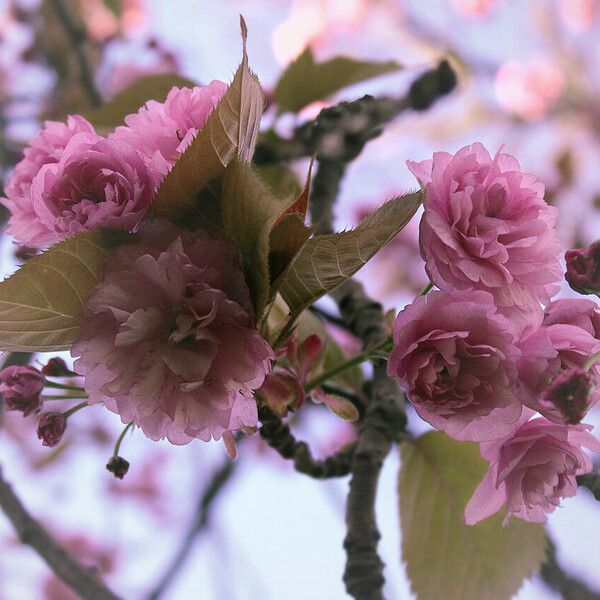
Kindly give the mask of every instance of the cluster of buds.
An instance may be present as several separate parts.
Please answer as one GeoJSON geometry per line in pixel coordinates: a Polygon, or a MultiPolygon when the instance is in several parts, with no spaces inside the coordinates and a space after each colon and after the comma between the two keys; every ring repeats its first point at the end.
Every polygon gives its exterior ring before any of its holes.
{"type": "Polygon", "coordinates": [[[586,249],[572,249],[567,251],[565,255],[566,264],[567,268],[565,277],[571,288],[576,291],[582,294],[600,294],[600,240],[593,243],[586,249]]]}
{"type": "MultiPolygon", "coordinates": [[[[28,365],[11,365],[0,371],[0,392],[4,407],[8,411],[20,411],[24,417],[41,412],[44,402],[42,393],[47,383],[46,376],[55,377],[73,376],[77,375],[69,369],[63,359],[56,357],[51,359],[40,370],[28,365]]],[[[37,435],[43,445],[49,447],[54,447],[60,442],[66,429],[69,412],[49,411],[40,413],[38,424],[37,435]]]]}
{"type": "Polygon", "coordinates": [[[335,414],[344,420],[353,421],[357,420],[359,415],[356,407],[351,401],[336,394],[327,393],[318,385],[312,385],[308,375],[319,371],[323,357],[323,343],[319,335],[311,334],[300,343],[295,335],[291,336],[277,354],[278,363],[266,379],[258,394],[272,412],[281,418],[285,417],[289,411],[301,408],[308,394],[315,403],[324,404],[335,414]]]}

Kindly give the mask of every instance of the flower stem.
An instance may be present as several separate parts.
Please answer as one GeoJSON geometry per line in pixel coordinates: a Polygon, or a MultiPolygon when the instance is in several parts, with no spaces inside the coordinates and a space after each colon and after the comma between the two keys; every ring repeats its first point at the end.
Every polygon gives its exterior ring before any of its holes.
{"type": "Polygon", "coordinates": [[[61,389],[74,391],[81,392],[85,392],[84,388],[78,386],[74,386],[68,385],[46,380],[45,386],[51,388],[61,389]]]}
{"type": "Polygon", "coordinates": [[[41,397],[43,401],[66,400],[71,400],[88,399],[87,395],[47,395],[41,397]]]}
{"type": "Polygon", "coordinates": [[[305,387],[305,392],[308,393],[333,377],[351,368],[369,360],[381,352],[390,352],[392,345],[392,339],[389,337],[382,342],[372,347],[342,363],[320,374],[307,383],[305,387]]]}
{"type": "Polygon", "coordinates": [[[590,357],[589,357],[587,361],[584,363],[583,368],[585,371],[589,371],[596,362],[600,360],[600,352],[597,352],[590,357]]]}
{"type": "Polygon", "coordinates": [[[132,422],[127,424],[121,433],[116,442],[114,447],[113,456],[116,457],[119,455],[119,452],[121,444],[127,432],[133,427],[134,423],[132,422]]]}
{"type": "Polygon", "coordinates": [[[88,405],[87,401],[84,401],[71,408],[64,413],[65,418],[69,417],[80,410],[84,408],[88,405]]]}
{"type": "Polygon", "coordinates": [[[433,287],[433,283],[431,282],[429,282],[421,291],[419,294],[419,296],[423,296],[427,294],[433,287]]]}

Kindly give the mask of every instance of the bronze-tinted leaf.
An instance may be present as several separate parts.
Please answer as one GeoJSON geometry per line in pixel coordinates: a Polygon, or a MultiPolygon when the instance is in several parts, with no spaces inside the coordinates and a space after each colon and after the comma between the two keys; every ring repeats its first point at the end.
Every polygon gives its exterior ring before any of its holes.
{"type": "Polygon", "coordinates": [[[223,97],[209,116],[206,122],[189,146],[180,156],[172,169],[160,185],[153,206],[154,214],[174,219],[183,217],[194,205],[197,200],[199,192],[212,180],[223,174],[225,169],[234,159],[245,162],[249,162],[253,154],[264,105],[262,90],[257,78],[249,68],[246,47],[246,26],[242,19],[243,58],[231,84],[223,97]]]}
{"type": "Polygon", "coordinates": [[[421,202],[422,192],[415,192],[388,201],[353,230],[310,238],[293,259],[289,266],[274,285],[290,308],[290,316],[292,320],[311,304],[343,283],[368,262],[376,252],[390,241],[405,226],[415,213],[421,202]]]}

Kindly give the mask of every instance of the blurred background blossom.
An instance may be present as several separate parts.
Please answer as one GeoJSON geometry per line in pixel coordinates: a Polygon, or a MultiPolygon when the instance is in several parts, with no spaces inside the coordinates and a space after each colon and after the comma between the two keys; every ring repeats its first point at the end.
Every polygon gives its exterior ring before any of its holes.
{"type": "MultiPolygon", "coordinates": [[[[427,113],[401,115],[351,164],[335,211],[339,228],[356,224],[388,197],[417,187],[404,162],[428,158],[435,150],[453,151],[477,139],[493,150],[503,146],[546,183],[546,199],[560,209],[559,233],[565,249],[589,244],[600,236],[600,0],[222,0],[64,0],[82,41],[78,48],[92,67],[93,84],[108,99],[147,74],[177,73],[202,83],[230,79],[239,58],[238,12],[248,20],[251,63],[269,93],[284,67],[310,45],[320,60],[344,53],[362,59],[397,60],[405,65],[404,71],[350,87],[326,102],[308,106],[297,116],[268,116],[265,121],[283,135],[328,104],[367,93],[401,95],[417,74],[448,56],[460,75],[460,89],[427,113]]],[[[125,437],[121,452],[132,465],[124,481],[114,480],[104,467],[121,428],[118,417],[94,406],[71,419],[61,445],[44,449],[35,435],[35,418],[0,413],[0,454],[6,473],[33,513],[59,538],[127,598],[147,599],[180,549],[190,551],[163,597],[170,599],[342,599],[344,481],[315,482],[299,476],[256,436],[241,443],[232,475],[200,528],[202,497],[214,474],[230,468],[223,445],[195,443],[182,447],[150,442],[139,431],[125,437]]],[[[3,184],[43,120],[87,110],[91,99],[81,79],[77,55],[53,0],[0,0],[0,178],[3,184]]],[[[600,534],[600,510],[584,490],[550,517],[549,527],[565,567],[600,591],[597,541],[600,534]]],[[[418,224],[415,219],[359,276],[372,294],[390,308],[408,303],[427,281],[418,249],[418,224]]],[[[72,597],[30,550],[16,546],[12,529],[0,518],[0,600],[68,600],[72,597]]],[[[390,598],[412,597],[399,556],[399,529],[395,495],[398,458],[391,456],[384,470],[378,507],[390,598]]],[[[325,454],[353,440],[354,429],[320,407],[310,406],[293,427],[325,454]]],[[[27,254],[4,235],[0,242],[1,271],[8,275],[27,254]]],[[[558,597],[535,578],[518,593],[521,600],[558,597]]],[[[356,342],[332,332],[352,353],[356,342]]],[[[421,431],[427,426],[410,414],[412,430],[421,431]]],[[[307,162],[294,165],[300,180],[306,176],[307,162]]]]}

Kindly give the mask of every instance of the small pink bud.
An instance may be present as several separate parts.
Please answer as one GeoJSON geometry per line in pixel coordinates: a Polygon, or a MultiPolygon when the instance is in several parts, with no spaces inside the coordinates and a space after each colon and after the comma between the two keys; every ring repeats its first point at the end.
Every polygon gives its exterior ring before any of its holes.
{"type": "Polygon", "coordinates": [[[123,458],[119,456],[113,456],[109,461],[106,466],[107,470],[112,473],[115,477],[122,480],[127,473],[130,465],[128,461],[123,458]]]}
{"type": "Polygon", "coordinates": [[[56,446],[60,441],[66,429],[67,423],[67,418],[62,412],[49,412],[41,415],[38,425],[37,434],[38,438],[42,441],[42,446],[52,447],[56,446]]]}
{"type": "Polygon", "coordinates": [[[2,396],[6,410],[22,411],[24,417],[40,409],[42,402],[40,395],[44,387],[45,381],[44,376],[35,368],[28,366],[20,366],[15,365],[4,368],[0,373],[0,393],[2,396]]]}
{"type": "Polygon", "coordinates": [[[592,389],[592,379],[590,373],[580,368],[573,368],[567,372],[559,375],[555,378],[547,389],[543,392],[541,400],[541,405],[551,405],[557,408],[564,419],[564,423],[572,425],[578,424],[586,414],[589,407],[590,397],[590,393],[592,389]]]}
{"type": "Polygon", "coordinates": [[[42,369],[41,371],[44,375],[52,377],[63,377],[77,375],[68,368],[66,362],[62,358],[58,357],[52,357],[48,362],[42,369]]]}
{"type": "Polygon", "coordinates": [[[271,411],[281,418],[284,418],[290,408],[298,408],[302,405],[305,396],[304,389],[296,375],[292,371],[282,369],[268,375],[259,391],[260,396],[264,400],[271,411]]]}
{"type": "Polygon", "coordinates": [[[579,293],[584,294],[600,293],[600,241],[596,241],[590,245],[587,249],[572,249],[567,251],[565,255],[567,269],[565,277],[571,288],[579,293]]]}

